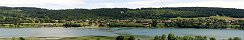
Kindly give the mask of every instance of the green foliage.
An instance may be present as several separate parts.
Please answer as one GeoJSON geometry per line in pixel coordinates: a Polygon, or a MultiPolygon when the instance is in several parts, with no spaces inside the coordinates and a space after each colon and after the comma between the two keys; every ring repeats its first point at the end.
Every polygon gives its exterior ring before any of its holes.
{"type": "Polygon", "coordinates": [[[183,40],[194,40],[194,38],[190,36],[185,36],[184,35],[183,40]]]}
{"type": "MultiPolygon", "coordinates": [[[[196,37],[188,36],[175,36],[175,35],[171,33],[168,35],[168,39],[164,39],[166,38],[166,35],[164,34],[161,36],[155,36],[153,40],[208,40],[208,37],[206,36],[194,36],[196,37]]],[[[123,36],[119,36],[115,39],[117,40],[122,39],[120,40],[126,39],[128,38],[126,38],[123,36]]],[[[234,37],[234,39],[230,38],[227,40],[240,40],[242,39],[238,37],[234,37]]],[[[128,40],[133,40],[131,39],[135,40],[136,39],[132,36],[131,35],[128,39],[128,40]]],[[[214,37],[210,37],[209,40],[216,40],[216,38],[214,37]]],[[[138,38],[138,40],[139,40],[139,39],[138,38]]]]}
{"type": "Polygon", "coordinates": [[[161,36],[155,36],[154,40],[162,40],[161,36]]]}
{"type": "Polygon", "coordinates": [[[81,25],[80,24],[70,23],[67,23],[63,24],[63,26],[68,27],[81,27],[81,25]]]}
{"type": "Polygon", "coordinates": [[[3,23],[12,23],[13,21],[20,22],[27,22],[36,21],[51,22],[47,20],[73,20],[90,19],[136,19],[140,18],[145,19],[154,19],[171,18],[181,17],[185,18],[200,17],[206,17],[219,15],[222,16],[227,16],[237,18],[243,18],[244,16],[243,17],[244,10],[242,9],[225,8],[221,8],[203,7],[180,7],[176,8],[172,7],[160,8],[143,8],[137,9],[119,8],[108,8],[90,9],[73,9],[55,10],[50,10],[41,8],[27,7],[0,7],[0,19],[2,19],[7,20],[3,23]],[[16,20],[13,20],[14,19],[16,20]]]}
{"type": "Polygon", "coordinates": [[[168,36],[168,40],[175,40],[175,38],[174,34],[170,33],[168,36]]]}
{"type": "Polygon", "coordinates": [[[216,40],[216,38],[212,37],[211,36],[210,40],[216,40]]]}
{"type": "Polygon", "coordinates": [[[240,40],[242,39],[238,37],[234,37],[234,40],[240,40]]]}
{"type": "Polygon", "coordinates": [[[19,37],[19,40],[26,40],[22,37],[19,37]]]}
{"type": "Polygon", "coordinates": [[[100,38],[95,39],[98,40],[100,40],[100,38]]]}
{"type": "Polygon", "coordinates": [[[116,37],[116,40],[125,40],[125,37],[123,36],[120,36],[116,37]]]}
{"type": "Polygon", "coordinates": [[[166,35],[164,33],[161,38],[162,40],[166,40],[166,35]]]}
{"type": "Polygon", "coordinates": [[[22,37],[20,37],[18,38],[12,37],[11,40],[26,40],[22,37]]]}
{"type": "MultiPolygon", "coordinates": [[[[228,28],[239,29],[244,29],[244,22],[241,21],[236,23],[226,22],[226,20],[220,20],[218,19],[235,18],[243,18],[244,16],[243,16],[244,11],[243,9],[223,8],[203,7],[180,7],[174,8],[169,7],[163,8],[141,8],[137,9],[119,8],[109,8],[89,9],[72,9],[56,10],[52,10],[40,8],[28,7],[0,7],[0,24],[15,24],[13,25],[8,25],[6,26],[13,27],[19,27],[19,24],[22,23],[66,23],[63,25],[67,27],[70,26],[80,27],[82,25],[70,23],[68,23],[65,22],[69,21],[80,20],[98,20],[100,19],[112,21],[116,20],[120,20],[124,19],[128,20],[135,19],[138,21],[138,19],[152,19],[151,22],[148,22],[149,25],[145,24],[135,23],[127,23],[129,22],[121,23],[111,23],[107,26],[112,27],[119,27],[117,26],[126,27],[157,27],[161,28],[168,27],[190,28],[219,28],[224,29],[228,28]],[[163,20],[169,20],[172,22],[160,22],[163,20]],[[198,17],[211,17],[209,18],[196,18],[198,17]],[[190,18],[188,19],[182,19],[184,18],[190,18]],[[170,19],[172,18],[177,18],[175,19],[170,19]],[[64,20],[65,21],[60,21],[60,20],[64,20]],[[217,17],[212,17],[215,16],[217,17]]],[[[233,20],[236,21],[240,21],[238,20],[233,20]]]]}
{"type": "Polygon", "coordinates": [[[199,36],[195,36],[195,40],[207,40],[205,37],[199,36]]]}
{"type": "Polygon", "coordinates": [[[152,20],[152,27],[157,27],[157,23],[158,24],[156,20],[152,20]]]}
{"type": "Polygon", "coordinates": [[[131,36],[127,39],[130,40],[135,40],[135,37],[133,36],[131,36]]]}
{"type": "Polygon", "coordinates": [[[136,23],[111,23],[110,22],[109,27],[146,27],[144,25],[136,23]]]}

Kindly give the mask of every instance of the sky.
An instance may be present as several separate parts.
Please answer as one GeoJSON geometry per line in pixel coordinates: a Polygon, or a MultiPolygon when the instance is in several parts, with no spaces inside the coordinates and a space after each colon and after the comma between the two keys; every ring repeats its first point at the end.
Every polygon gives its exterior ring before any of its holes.
{"type": "Polygon", "coordinates": [[[229,8],[233,8],[244,9],[244,0],[0,0],[0,6],[17,7],[36,7],[40,8],[55,9],[66,9],[83,8],[89,9],[100,8],[142,8],[155,7],[159,8],[157,7],[216,7],[229,8]]]}

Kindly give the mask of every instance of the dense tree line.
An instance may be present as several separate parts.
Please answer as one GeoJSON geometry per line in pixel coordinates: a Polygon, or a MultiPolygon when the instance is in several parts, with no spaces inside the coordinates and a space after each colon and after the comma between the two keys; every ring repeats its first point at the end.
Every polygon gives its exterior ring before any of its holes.
{"type": "Polygon", "coordinates": [[[107,8],[89,9],[72,9],[54,10],[41,8],[29,7],[0,7],[0,22],[3,23],[23,22],[39,21],[43,22],[41,21],[59,20],[73,20],[90,19],[153,19],[168,18],[185,17],[191,18],[194,17],[206,17],[218,15],[223,16],[227,16],[237,18],[243,18],[244,16],[241,15],[244,15],[244,10],[242,9],[227,8],[223,8],[205,7],[172,7],[154,8],[140,8],[136,9],[120,8],[107,8]]]}
{"type": "MultiPolygon", "coordinates": [[[[214,37],[198,36],[174,36],[176,35],[169,33],[171,34],[168,34],[167,38],[165,34],[164,34],[161,36],[155,36],[153,40],[216,40],[216,38],[214,37]]],[[[136,39],[136,38],[132,36],[128,37],[124,36],[119,36],[115,38],[117,39],[115,40],[139,40],[141,39],[136,39]]],[[[232,38],[234,39],[230,38],[226,38],[226,40],[241,40],[241,38],[237,37],[232,38]]]]}
{"type": "Polygon", "coordinates": [[[120,36],[116,37],[116,40],[136,40],[134,36],[128,36],[130,37],[123,36],[120,36]]]}
{"type": "Polygon", "coordinates": [[[128,19],[127,23],[126,21],[121,21],[112,23],[112,22],[107,26],[112,27],[149,27],[164,28],[199,28],[214,29],[238,29],[243,30],[244,28],[244,21],[242,20],[233,20],[219,19],[207,17],[205,18],[190,18],[186,19],[182,18],[170,19],[159,19],[155,20],[157,19],[147,20],[136,20],[132,21],[134,20],[130,21],[128,19]]]}
{"type": "Polygon", "coordinates": [[[22,37],[17,38],[14,37],[10,39],[13,40],[27,40],[22,37]]]}
{"type": "Polygon", "coordinates": [[[240,20],[235,20],[231,21],[216,19],[191,19],[187,20],[178,20],[174,22],[166,23],[168,22],[164,23],[167,25],[165,26],[170,25],[173,27],[188,28],[207,28],[218,29],[216,28],[221,29],[231,28],[234,29],[243,29],[244,27],[243,28],[242,24],[240,20]],[[239,22],[234,22],[237,21],[239,22]]]}

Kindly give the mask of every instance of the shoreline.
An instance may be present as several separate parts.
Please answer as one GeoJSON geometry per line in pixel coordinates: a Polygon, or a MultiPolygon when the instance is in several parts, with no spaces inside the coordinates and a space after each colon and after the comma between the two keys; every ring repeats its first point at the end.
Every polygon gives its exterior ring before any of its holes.
{"type": "MultiPolygon", "coordinates": [[[[22,27],[25,28],[149,28],[147,27],[22,27]]],[[[239,29],[227,28],[225,29],[221,28],[223,29],[219,28],[180,28],[176,27],[176,29],[208,29],[209,31],[209,29],[222,30],[241,30],[243,29],[239,29]]],[[[150,29],[157,29],[157,27],[150,27],[150,29]]],[[[9,28],[12,29],[10,27],[0,27],[1,28],[9,28]]],[[[168,28],[174,28],[172,27],[165,27],[168,28]]],[[[13,29],[16,29],[14,26],[13,29]]]]}

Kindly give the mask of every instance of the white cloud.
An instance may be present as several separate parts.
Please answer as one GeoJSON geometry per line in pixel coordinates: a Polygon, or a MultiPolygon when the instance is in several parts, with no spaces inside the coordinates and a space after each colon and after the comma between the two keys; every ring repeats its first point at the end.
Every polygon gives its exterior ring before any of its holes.
{"type": "Polygon", "coordinates": [[[18,7],[39,7],[48,8],[52,7],[50,8],[55,8],[59,6],[60,7],[75,7],[75,6],[83,3],[83,1],[81,0],[0,0],[0,6],[5,6],[18,7]]]}
{"type": "Polygon", "coordinates": [[[244,1],[239,1],[241,0],[237,1],[231,1],[228,0],[224,1],[207,1],[199,2],[185,3],[171,4],[164,6],[167,7],[217,7],[230,8],[239,8],[244,9],[244,1]]]}
{"type": "Polygon", "coordinates": [[[114,8],[114,7],[119,7],[119,8],[141,8],[141,7],[160,7],[160,6],[158,6],[158,5],[160,5],[160,4],[163,5],[163,2],[170,2],[175,0],[141,0],[141,1],[134,1],[134,2],[125,2],[125,3],[97,3],[97,4],[86,4],[90,6],[88,8],[114,8]],[[157,5],[157,6],[156,6],[157,5]]]}
{"type": "Polygon", "coordinates": [[[105,2],[108,1],[116,1],[114,0],[100,0],[102,1],[106,1],[101,3],[100,4],[99,0],[97,1],[99,2],[94,1],[96,2],[88,2],[93,0],[0,0],[0,6],[4,6],[17,7],[37,7],[53,9],[65,9],[69,8],[67,9],[76,8],[112,8],[116,7],[123,8],[133,8],[150,7],[217,7],[234,8],[240,8],[244,9],[244,3],[243,5],[244,1],[242,0],[233,0],[235,1],[231,0],[145,0],[131,1],[127,0],[126,2],[126,0],[123,2],[105,2]]]}
{"type": "Polygon", "coordinates": [[[133,8],[148,7],[216,7],[231,8],[237,8],[244,9],[244,0],[234,0],[236,1],[230,0],[145,0],[143,1],[131,2],[125,3],[125,6],[128,7],[133,8]],[[183,2],[184,1],[186,2],[183,2]]]}
{"type": "Polygon", "coordinates": [[[134,8],[147,7],[159,7],[163,5],[164,5],[165,2],[172,2],[176,0],[146,0],[142,1],[132,2],[124,3],[124,5],[122,5],[130,8],[134,8]]]}

